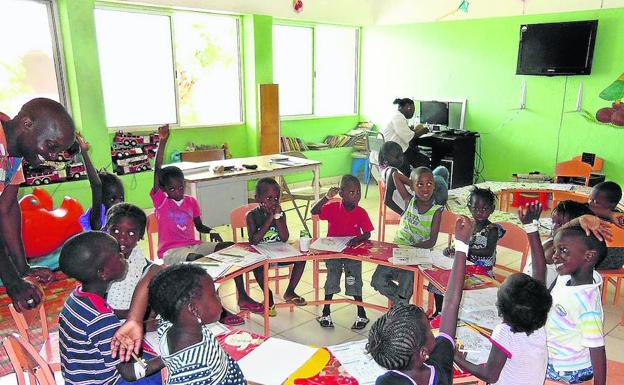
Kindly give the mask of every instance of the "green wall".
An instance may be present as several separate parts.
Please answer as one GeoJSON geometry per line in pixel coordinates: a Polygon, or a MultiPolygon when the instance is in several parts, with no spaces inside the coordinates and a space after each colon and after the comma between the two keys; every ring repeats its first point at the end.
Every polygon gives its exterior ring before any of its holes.
{"type": "MultiPolygon", "coordinates": [[[[94,18],[95,0],[58,0],[61,33],[72,114],[78,129],[91,144],[90,154],[96,168],[111,168],[110,145],[112,134],[108,133],[105,122],[105,115],[98,57],[94,18]]],[[[258,154],[258,130],[257,97],[258,84],[272,83],[272,16],[243,15],[241,24],[243,53],[243,94],[245,123],[237,125],[173,130],[167,147],[166,160],[175,151],[183,150],[187,142],[218,145],[227,142],[233,157],[252,156],[258,154]]],[[[357,117],[348,118],[308,119],[291,124],[287,121],[283,122],[285,127],[295,127],[286,131],[295,133],[302,132],[318,141],[331,133],[345,133],[355,125],[357,117]],[[323,133],[326,128],[329,134],[323,133]]],[[[152,207],[148,192],[152,185],[153,177],[151,172],[122,176],[126,191],[126,200],[145,208],[152,207]]],[[[87,181],[74,181],[45,187],[52,195],[57,204],[67,195],[77,198],[86,208],[90,205],[91,196],[87,181]]],[[[331,164],[322,166],[322,176],[340,175],[350,169],[350,158],[338,156],[339,162],[334,155],[331,164]]],[[[19,191],[23,194],[30,192],[31,188],[24,188],[19,191]]]]}
{"type": "Polygon", "coordinates": [[[512,173],[539,170],[552,176],[556,162],[567,160],[583,152],[593,152],[605,159],[604,171],[609,179],[624,182],[623,158],[620,147],[624,141],[624,130],[610,126],[587,122],[575,109],[579,82],[583,83],[584,95],[582,107],[592,114],[609,103],[598,98],[598,94],[624,71],[624,44],[620,43],[624,33],[624,8],[606,10],[556,14],[364,28],[363,37],[361,93],[361,115],[379,124],[387,117],[394,97],[433,97],[468,98],[466,128],[481,133],[482,156],[485,162],[484,177],[495,180],[509,180],[512,173]],[[552,77],[515,76],[520,24],[565,21],[582,19],[599,19],[592,74],[588,76],[552,77]],[[516,110],[519,106],[521,84],[524,79],[527,83],[526,110],[516,110]]]}

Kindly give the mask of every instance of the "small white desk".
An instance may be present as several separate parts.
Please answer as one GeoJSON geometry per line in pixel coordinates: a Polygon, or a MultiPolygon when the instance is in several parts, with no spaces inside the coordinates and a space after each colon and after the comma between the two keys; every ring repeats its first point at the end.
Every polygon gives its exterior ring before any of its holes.
{"type": "MultiPolygon", "coordinates": [[[[185,180],[185,192],[198,200],[202,213],[202,222],[211,227],[230,224],[230,214],[232,210],[248,203],[248,181],[255,180],[265,177],[273,177],[310,171],[313,173],[313,183],[315,200],[319,200],[320,182],[320,161],[275,154],[252,157],[195,163],[193,162],[185,162],[170,164],[180,168],[184,172],[185,180]],[[235,166],[234,170],[215,174],[214,169],[219,166],[235,166]],[[242,164],[249,165],[258,165],[257,169],[253,170],[243,168],[242,164]],[[289,159],[283,162],[272,162],[271,159],[289,159]]],[[[304,221],[299,212],[299,217],[304,221]]]]}

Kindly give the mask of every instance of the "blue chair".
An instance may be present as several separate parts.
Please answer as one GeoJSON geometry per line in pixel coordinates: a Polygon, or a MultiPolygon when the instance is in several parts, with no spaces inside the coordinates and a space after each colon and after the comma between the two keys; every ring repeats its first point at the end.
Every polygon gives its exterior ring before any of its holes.
{"type": "Polygon", "coordinates": [[[353,157],[352,162],[351,175],[357,177],[360,169],[364,168],[364,183],[368,184],[369,178],[370,177],[369,162],[368,157],[366,153],[356,153],[355,151],[352,155],[353,157]]]}

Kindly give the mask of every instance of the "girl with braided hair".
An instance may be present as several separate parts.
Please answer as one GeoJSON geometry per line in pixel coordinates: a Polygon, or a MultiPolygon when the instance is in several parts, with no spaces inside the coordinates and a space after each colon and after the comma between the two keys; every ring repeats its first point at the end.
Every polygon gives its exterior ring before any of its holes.
{"type": "Polygon", "coordinates": [[[454,340],[459,306],[461,301],[469,239],[472,233],[472,221],[468,218],[462,215],[455,224],[456,245],[455,258],[445,298],[438,337],[434,339],[427,317],[422,309],[414,305],[397,305],[377,320],[370,329],[367,350],[377,363],[390,371],[377,378],[375,385],[451,385],[453,378],[453,363],[455,344],[454,340]]]}
{"type": "Polygon", "coordinates": [[[222,349],[206,325],[218,321],[221,313],[221,304],[212,279],[202,268],[188,264],[178,264],[166,268],[155,276],[149,286],[149,303],[153,310],[164,319],[159,328],[161,358],[168,370],[166,384],[205,385],[230,385],[247,384],[238,364],[222,349]]]}

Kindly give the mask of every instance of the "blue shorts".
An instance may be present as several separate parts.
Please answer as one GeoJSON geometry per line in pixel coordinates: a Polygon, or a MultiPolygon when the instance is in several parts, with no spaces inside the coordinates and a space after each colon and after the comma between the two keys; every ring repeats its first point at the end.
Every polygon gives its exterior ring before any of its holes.
{"type": "Polygon", "coordinates": [[[569,384],[577,384],[592,379],[594,374],[593,369],[591,366],[587,368],[579,370],[573,371],[556,371],[552,365],[548,364],[547,368],[546,377],[549,379],[562,382],[569,384]]]}

